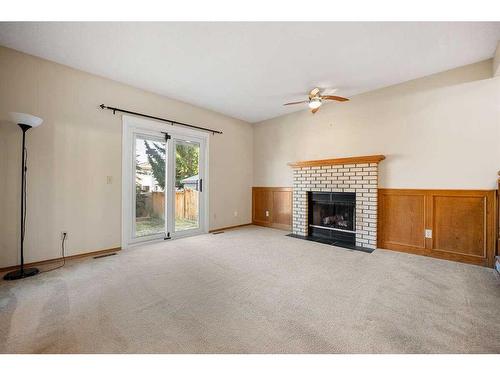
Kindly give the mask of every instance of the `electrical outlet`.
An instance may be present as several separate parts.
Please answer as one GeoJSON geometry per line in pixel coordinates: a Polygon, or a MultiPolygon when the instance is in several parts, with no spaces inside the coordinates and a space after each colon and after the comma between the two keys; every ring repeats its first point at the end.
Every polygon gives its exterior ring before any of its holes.
{"type": "Polygon", "coordinates": [[[69,238],[68,237],[68,232],[66,231],[62,231],[61,234],[61,240],[69,238]]]}
{"type": "Polygon", "coordinates": [[[269,211],[266,210],[265,213],[266,217],[269,217],[269,211]]]}
{"type": "Polygon", "coordinates": [[[425,238],[429,238],[428,239],[432,238],[432,230],[430,229],[425,229],[425,238]]]}
{"type": "Polygon", "coordinates": [[[237,217],[238,216],[238,212],[236,211],[234,211],[234,216],[237,217]]]}

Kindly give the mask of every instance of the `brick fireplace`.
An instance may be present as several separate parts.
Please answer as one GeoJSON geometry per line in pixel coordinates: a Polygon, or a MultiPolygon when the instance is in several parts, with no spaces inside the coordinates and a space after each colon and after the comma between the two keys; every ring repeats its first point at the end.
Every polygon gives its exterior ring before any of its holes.
{"type": "MultiPolygon", "coordinates": [[[[352,235],[352,241],[356,247],[368,249],[375,249],[377,244],[377,200],[378,178],[378,164],[386,158],[382,155],[368,156],[296,162],[288,164],[293,168],[293,216],[292,231],[293,235],[314,239],[314,237],[327,239],[330,231],[332,239],[344,235],[352,235]],[[331,208],[330,213],[320,219],[317,218],[317,212],[313,221],[311,207],[311,192],[332,193],[351,193],[355,202],[354,218],[342,217],[338,208],[331,208]],[[334,223],[343,223],[345,218],[355,220],[354,227],[344,228],[334,223]]],[[[337,199],[335,194],[331,194],[330,201],[331,206],[337,199]]],[[[342,246],[342,243],[338,243],[333,239],[330,243],[342,246]]],[[[337,194],[341,196],[346,194],[337,194]]]]}

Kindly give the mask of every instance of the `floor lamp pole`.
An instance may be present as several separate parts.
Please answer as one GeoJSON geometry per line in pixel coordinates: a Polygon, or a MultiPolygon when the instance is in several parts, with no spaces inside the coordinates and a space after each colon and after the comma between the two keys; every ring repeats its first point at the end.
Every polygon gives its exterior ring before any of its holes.
{"type": "Polygon", "coordinates": [[[18,270],[7,273],[4,277],[5,280],[14,280],[32,276],[36,275],[40,271],[36,268],[24,268],[24,248],[25,226],[25,213],[26,209],[25,205],[26,197],[26,174],[27,170],[26,161],[26,148],[25,144],[26,132],[33,126],[22,124],[18,124],[22,131],[22,156],[21,179],[21,226],[20,246],[21,254],[21,262],[20,267],[18,270]]]}

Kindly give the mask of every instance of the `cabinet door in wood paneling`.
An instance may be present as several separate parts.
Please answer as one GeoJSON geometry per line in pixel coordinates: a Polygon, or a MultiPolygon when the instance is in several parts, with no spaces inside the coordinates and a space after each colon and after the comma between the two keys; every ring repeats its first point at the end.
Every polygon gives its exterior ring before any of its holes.
{"type": "Polygon", "coordinates": [[[397,250],[418,249],[425,249],[425,193],[420,191],[392,189],[379,189],[379,199],[378,247],[397,250]]]}
{"type": "Polygon", "coordinates": [[[269,224],[271,221],[272,194],[272,192],[266,189],[256,189],[254,188],[252,193],[253,195],[253,222],[263,224],[269,224]]]}
{"type": "Polygon", "coordinates": [[[272,223],[277,227],[284,229],[291,229],[292,213],[292,191],[281,190],[279,191],[273,191],[272,194],[273,198],[272,211],[272,223]]]}
{"type": "Polygon", "coordinates": [[[486,221],[487,217],[486,208],[486,196],[475,196],[433,195],[432,200],[432,223],[433,231],[432,250],[444,251],[472,256],[486,259],[486,221]]]}

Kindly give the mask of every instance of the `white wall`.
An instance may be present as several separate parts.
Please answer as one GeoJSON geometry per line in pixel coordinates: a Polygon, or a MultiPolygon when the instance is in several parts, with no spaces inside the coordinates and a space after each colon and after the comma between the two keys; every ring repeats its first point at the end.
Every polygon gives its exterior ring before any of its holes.
{"type": "Polygon", "coordinates": [[[492,75],[495,76],[499,76],[500,74],[500,42],[498,42],[494,57],[493,58],[492,71],[492,75]]]}
{"type": "Polygon", "coordinates": [[[350,102],[326,104],[314,115],[305,110],[255,124],[254,135],[254,186],[292,186],[292,173],[287,163],[293,161],[377,154],[384,154],[388,158],[380,164],[380,187],[401,188],[494,189],[497,173],[500,168],[500,77],[492,78],[492,59],[445,72],[353,97],[350,102]]]}
{"type": "Polygon", "coordinates": [[[66,229],[69,233],[67,247],[68,255],[120,246],[121,228],[121,116],[97,108],[102,103],[222,130],[224,134],[210,137],[210,229],[247,223],[251,221],[252,149],[253,130],[250,124],[210,111],[143,91],[138,89],[5,48],[0,48],[0,268],[18,263],[19,212],[20,154],[21,131],[7,121],[9,111],[28,112],[44,118],[44,125],[28,132],[29,163],[28,214],[26,245],[26,262],[60,257],[60,232],[66,229]],[[106,176],[112,176],[113,184],[106,184],[106,176]]]}

